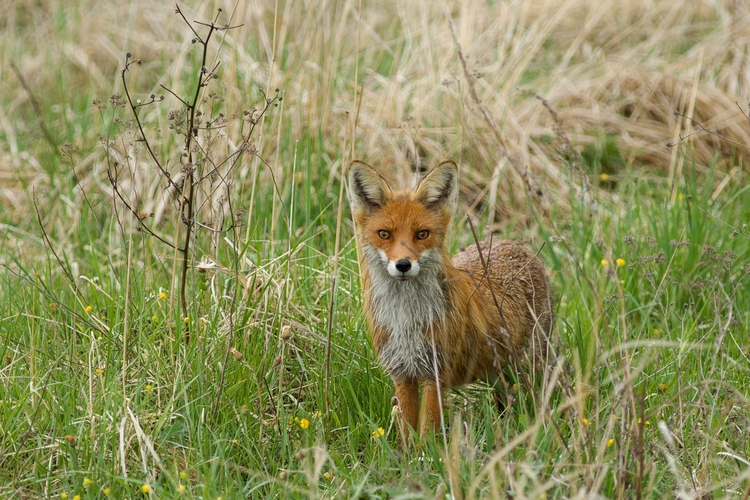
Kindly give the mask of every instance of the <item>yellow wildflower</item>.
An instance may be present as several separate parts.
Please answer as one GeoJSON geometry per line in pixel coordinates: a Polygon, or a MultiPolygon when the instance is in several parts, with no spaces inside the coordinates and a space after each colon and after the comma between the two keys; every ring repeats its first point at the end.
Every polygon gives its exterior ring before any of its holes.
{"type": "Polygon", "coordinates": [[[68,498],[68,494],[66,492],[62,492],[64,493],[61,493],[60,497],[62,500],[66,500],[68,498]]]}
{"type": "Polygon", "coordinates": [[[601,262],[601,266],[606,267],[609,265],[609,261],[606,259],[602,259],[601,262]]]}
{"type": "Polygon", "coordinates": [[[383,428],[381,427],[377,427],[379,428],[373,431],[372,430],[372,434],[375,438],[379,438],[385,434],[385,432],[383,428]]]}
{"type": "Polygon", "coordinates": [[[626,265],[626,261],[623,259],[622,258],[618,258],[616,261],[618,267],[622,267],[626,265]]]}
{"type": "Polygon", "coordinates": [[[84,488],[87,488],[93,484],[93,480],[87,477],[85,477],[83,481],[83,484],[84,488]]]}
{"type": "Polygon", "coordinates": [[[98,376],[102,376],[104,373],[104,369],[100,368],[96,368],[96,370],[95,371],[98,376]]]}
{"type": "Polygon", "coordinates": [[[602,182],[606,182],[608,179],[608,174],[604,173],[601,173],[600,176],[600,181],[602,182]]]}
{"type": "Polygon", "coordinates": [[[588,426],[589,424],[589,420],[586,418],[582,418],[581,422],[582,422],[583,425],[588,426]]]}
{"type": "Polygon", "coordinates": [[[179,484],[177,488],[177,492],[180,494],[184,494],[185,493],[187,488],[182,484],[179,484]]]}
{"type": "Polygon", "coordinates": [[[310,423],[308,419],[303,418],[299,420],[299,425],[302,429],[306,429],[308,428],[310,423]]]}
{"type": "Polygon", "coordinates": [[[85,312],[87,313],[91,313],[93,309],[94,308],[90,305],[87,305],[85,308],[85,312]]]}
{"type": "Polygon", "coordinates": [[[159,293],[159,297],[161,300],[165,300],[167,299],[167,295],[163,291],[159,293]]]}
{"type": "Polygon", "coordinates": [[[151,488],[149,484],[145,483],[140,488],[143,494],[148,494],[151,492],[151,488]]]}
{"type": "Polygon", "coordinates": [[[105,487],[102,491],[102,493],[106,496],[107,496],[111,493],[111,489],[109,487],[105,487]]]}
{"type": "Polygon", "coordinates": [[[185,317],[184,319],[184,323],[186,324],[190,323],[191,320],[190,317],[185,317]]]}
{"type": "Polygon", "coordinates": [[[609,439],[607,443],[607,447],[609,447],[613,446],[614,442],[614,439],[609,439]]]}
{"type": "Polygon", "coordinates": [[[179,476],[183,480],[187,478],[187,474],[186,471],[180,471],[179,476]]]}

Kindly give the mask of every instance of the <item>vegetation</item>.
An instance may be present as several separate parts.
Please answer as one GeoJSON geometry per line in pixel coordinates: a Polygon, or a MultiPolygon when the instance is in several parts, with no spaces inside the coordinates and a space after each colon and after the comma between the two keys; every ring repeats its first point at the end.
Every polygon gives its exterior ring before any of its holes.
{"type": "Polygon", "coordinates": [[[191,2],[172,8],[157,2],[50,2],[3,2],[0,78],[0,353],[0,498],[210,498],[289,497],[432,498],[749,497],[750,487],[750,210],[747,166],[750,129],[745,113],[750,17],[741,2],[500,2],[432,6],[429,2],[191,2]],[[498,397],[490,384],[476,384],[448,394],[445,431],[404,450],[397,448],[390,402],[393,385],[374,359],[362,310],[355,244],[344,193],[345,168],[353,158],[363,159],[405,186],[443,158],[460,164],[462,208],[455,221],[454,248],[473,243],[468,217],[482,237],[524,238],[548,265],[559,298],[551,366],[530,385],[512,378],[498,397]]]}

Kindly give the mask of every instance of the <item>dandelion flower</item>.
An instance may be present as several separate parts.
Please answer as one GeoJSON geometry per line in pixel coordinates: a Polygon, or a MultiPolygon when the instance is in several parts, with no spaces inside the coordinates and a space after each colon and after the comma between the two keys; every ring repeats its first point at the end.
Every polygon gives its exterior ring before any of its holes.
{"type": "Polygon", "coordinates": [[[60,497],[62,500],[66,500],[68,498],[68,494],[66,492],[62,492],[64,493],[61,493],[60,497]]]}
{"type": "Polygon", "coordinates": [[[85,312],[87,313],[91,313],[93,309],[94,308],[90,305],[87,305],[85,308],[85,312]]]}
{"type": "Polygon", "coordinates": [[[601,173],[600,176],[600,181],[602,182],[606,182],[608,179],[608,174],[604,173],[601,173]]]}
{"type": "Polygon", "coordinates": [[[187,324],[191,322],[190,317],[185,317],[184,319],[184,323],[187,324]]]}
{"type": "Polygon", "coordinates": [[[164,300],[168,299],[167,298],[167,294],[163,291],[159,293],[159,299],[164,300]]]}
{"type": "Polygon", "coordinates": [[[614,439],[609,439],[607,443],[607,447],[609,447],[613,446],[614,442],[614,439]]]}
{"type": "Polygon", "coordinates": [[[145,483],[140,488],[142,493],[144,494],[148,494],[150,493],[152,488],[151,487],[149,484],[145,483]]]}
{"type": "Polygon", "coordinates": [[[601,266],[606,267],[609,265],[609,261],[606,259],[602,259],[601,262],[601,266]]]}
{"type": "Polygon", "coordinates": [[[106,496],[107,496],[111,493],[111,489],[109,487],[105,487],[102,491],[102,493],[106,496]]]}
{"type": "Polygon", "coordinates": [[[616,261],[618,267],[622,267],[626,265],[626,261],[622,258],[618,258],[616,261]]]}
{"type": "Polygon", "coordinates": [[[151,384],[146,384],[144,387],[144,389],[148,392],[152,392],[153,388],[151,384]]]}
{"type": "Polygon", "coordinates": [[[309,420],[302,418],[299,422],[299,426],[303,429],[307,429],[308,428],[310,424],[309,420]]]}
{"type": "Polygon", "coordinates": [[[583,418],[581,421],[584,426],[588,426],[589,424],[589,420],[587,418],[583,418]]]}
{"type": "Polygon", "coordinates": [[[179,476],[183,480],[187,478],[187,474],[186,471],[180,471],[179,476]]]}
{"type": "Polygon", "coordinates": [[[84,488],[87,488],[93,484],[93,480],[87,477],[85,477],[83,481],[83,484],[84,488]]]}
{"type": "Polygon", "coordinates": [[[81,500],[81,499],[80,495],[75,495],[73,498],[73,500],[81,500]]]}

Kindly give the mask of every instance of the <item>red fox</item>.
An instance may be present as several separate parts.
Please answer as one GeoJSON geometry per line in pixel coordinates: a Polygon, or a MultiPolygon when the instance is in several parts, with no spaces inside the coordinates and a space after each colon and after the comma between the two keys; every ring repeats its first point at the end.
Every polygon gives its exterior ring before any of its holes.
{"type": "Polygon", "coordinates": [[[348,193],[357,231],[365,306],[374,348],[382,365],[395,383],[395,397],[400,410],[401,436],[408,437],[421,420],[421,432],[439,428],[443,391],[499,372],[512,360],[526,356],[533,360],[543,360],[552,319],[551,293],[543,263],[525,247],[510,240],[470,247],[451,258],[445,245],[452,218],[457,209],[458,184],[456,163],[445,161],[428,173],[415,190],[394,191],[373,168],[356,160],[350,167],[348,193]],[[422,405],[419,409],[419,390],[422,394],[422,405]]]}

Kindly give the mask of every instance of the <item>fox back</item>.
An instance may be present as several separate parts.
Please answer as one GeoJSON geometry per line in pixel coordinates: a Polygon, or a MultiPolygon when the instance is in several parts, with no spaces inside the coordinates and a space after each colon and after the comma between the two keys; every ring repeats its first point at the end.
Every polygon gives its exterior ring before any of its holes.
{"type": "Polygon", "coordinates": [[[457,207],[457,168],[453,162],[444,162],[430,172],[415,190],[394,191],[376,171],[364,163],[354,161],[349,176],[349,199],[357,229],[365,307],[375,349],[381,363],[396,384],[396,395],[405,421],[414,429],[417,425],[416,401],[418,385],[422,385],[425,398],[423,428],[439,423],[439,390],[485,378],[502,369],[512,360],[528,359],[535,363],[543,359],[551,323],[551,299],[547,277],[542,262],[522,245],[509,241],[470,247],[451,259],[445,242],[457,207]]]}

